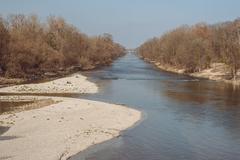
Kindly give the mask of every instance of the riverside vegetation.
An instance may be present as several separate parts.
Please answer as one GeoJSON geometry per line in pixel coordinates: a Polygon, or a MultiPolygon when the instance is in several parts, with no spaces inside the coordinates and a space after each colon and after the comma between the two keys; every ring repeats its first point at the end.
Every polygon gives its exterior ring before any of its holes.
{"type": "Polygon", "coordinates": [[[138,48],[138,54],[145,59],[153,62],[163,69],[170,68],[174,68],[167,70],[189,74],[195,73],[199,73],[204,70],[212,68],[211,72],[215,72],[215,70],[220,69],[219,72],[222,68],[222,75],[221,80],[225,80],[234,81],[239,80],[240,58],[240,19],[236,19],[235,21],[229,22],[220,23],[212,25],[208,25],[204,23],[200,23],[193,26],[189,26],[185,25],[175,29],[165,34],[159,38],[154,38],[149,40],[143,44],[138,48]]]}
{"type": "Polygon", "coordinates": [[[36,15],[11,15],[6,18],[0,17],[0,76],[10,78],[20,78],[29,79],[38,78],[48,74],[53,75],[62,72],[75,69],[82,70],[92,69],[96,67],[109,64],[115,59],[123,54],[125,50],[122,46],[114,42],[110,34],[105,34],[100,36],[90,37],[80,32],[77,28],[72,25],[67,23],[63,18],[50,16],[45,23],[42,23],[36,15]]]}

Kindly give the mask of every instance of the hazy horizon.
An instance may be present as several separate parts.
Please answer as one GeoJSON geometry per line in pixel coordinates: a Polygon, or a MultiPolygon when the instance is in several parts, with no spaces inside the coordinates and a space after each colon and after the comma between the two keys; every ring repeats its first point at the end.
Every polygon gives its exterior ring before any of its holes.
{"type": "Polygon", "coordinates": [[[40,1],[28,0],[23,0],[19,1],[15,0],[2,0],[2,3],[0,7],[0,14],[6,16],[9,14],[37,14],[41,19],[45,19],[47,16],[52,15],[64,17],[66,21],[76,26],[83,32],[91,36],[106,33],[112,34],[115,40],[128,48],[135,48],[145,41],[155,36],[159,36],[168,31],[184,24],[191,25],[199,22],[214,23],[233,20],[240,16],[239,5],[240,7],[240,1],[234,0],[225,1],[223,0],[214,0],[210,1],[205,0],[199,1],[186,0],[182,1],[178,0],[150,0],[146,1],[142,0],[133,0],[129,1],[125,0],[120,1],[114,0],[105,0],[99,1],[93,0],[85,1],[69,0],[71,1],[57,0],[53,0],[49,1],[45,0],[40,1]]]}

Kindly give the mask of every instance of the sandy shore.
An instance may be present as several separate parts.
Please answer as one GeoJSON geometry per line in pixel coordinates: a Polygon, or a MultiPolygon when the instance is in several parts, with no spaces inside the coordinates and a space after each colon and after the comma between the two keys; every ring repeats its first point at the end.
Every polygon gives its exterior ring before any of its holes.
{"type": "MultiPolygon", "coordinates": [[[[55,103],[45,107],[11,114],[0,115],[0,126],[10,127],[9,130],[4,133],[0,136],[0,160],[4,159],[19,160],[52,160],[65,159],[87,148],[92,145],[111,139],[111,138],[119,136],[120,132],[130,127],[141,119],[141,112],[123,106],[93,101],[71,98],[54,97],[32,96],[1,96],[0,100],[15,100],[19,99],[24,100],[42,100],[51,98],[55,103]]],[[[50,84],[57,83],[59,87],[55,88],[54,92],[63,90],[61,83],[65,84],[66,80],[71,83],[75,82],[70,80],[79,79],[75,75],[55,81],[36,85],[39,87],[32,85],[27,85],[37,89],[37,91],[44,91],[51,92],[51,90],[46,87],[48,83],[50,84]],[[38,86],[44,86],[42,89],[38,86]]],[[[76,89],[73,86],[75,93],[76,91],[92,93],[97,91],[96,85],[90,82],[86,82],[86,77],[84,82],[83,80],[80,87],[76,89]],[[88,84],[85,86],[82,84],[88,84]]],[[[13,91],[15,92],[22,87],[17,86],[15,87],[9,87],[3,90],[13,91]]],[[[67,89],[65,90],[68,94],[72,89],[67,89]]]]}
{"type": "MultiPolygon", "coordinates": [[[[203,78],[211,80],[223,82],[235,85],[240,85],[240,80],[229,80],[225,78],[230,76],[229,68],[226,65],[222,63],[218,63],[212,64],[212,66],[210,68],[202,70],[203,71],[191,73],[186,73],[184,69],[179,69],[170,65],[163,65],[160,63],[155,61],[151,61],[151,60],[145,58],[144,60],[150,63],[151,63],[156,66],[156,67],[165,71],[171,72],[179,74],[182,74],[198,78],[203,78]]],[[[239,70],[238,76],[240,76],[240,72],[239,70]]]]}
{"type": "Polygon", "coordinates": [[[78,93],[76,94],[83,93],[96,93],[98,90],[97,86],[94,83],[87,81],[87,77],[83,76],[80,74],[74,74],[68,77],[62,78],[48,82],[35,84],[28,84],[18,85],[2,88],[0,88],[0,92],[5,93],[78,93]]]}

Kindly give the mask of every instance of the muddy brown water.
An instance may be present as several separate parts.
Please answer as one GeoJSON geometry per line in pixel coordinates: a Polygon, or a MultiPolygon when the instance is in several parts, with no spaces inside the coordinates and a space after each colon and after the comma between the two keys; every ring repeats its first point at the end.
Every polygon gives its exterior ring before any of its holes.
{"type": "Polygon", "coordinates": [[[77,154],[70,158],[72,160],[240,160],[240,89],[231,85],[216,82],[202,79],[198,79],[186,76],[174,74],[162,71],[136,57],[135,55],[127,54],[126,56],[119,59],[112,66],[86,73],[90,80],[95,81],[100,87],[100,92],[93,95],[87,95],[80,98],[84,98],[120,104],[124,104],[140,110],[146,115],[141,123],[130,129],[122,132],[120,137],[114,139],[98,145],[93,146],[77,154]]]}
{"type": "Polygon", "coordinates": [[[0,115],[7,112],[11,112],[19,109],[20,107],[25,105],[34,103],[34,101],[29,101],[25,102],[19,101],[14,102],[13,100],[13,102],[5,101],[0,101],[0,115]]]}

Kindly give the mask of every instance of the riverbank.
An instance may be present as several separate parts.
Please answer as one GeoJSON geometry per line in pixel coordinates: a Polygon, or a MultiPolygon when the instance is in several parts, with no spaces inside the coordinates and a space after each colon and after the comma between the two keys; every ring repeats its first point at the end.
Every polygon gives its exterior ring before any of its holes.
{"type": "MultiPolygon", "coordinates": [[[[154,65],[158,68],[162,70],[179,74],[182,74],[187,75],[192,77],[201,78],[212,80],[216,81],[223,82],[235,85],[240,85],[240,79],[234,80],[230,79],[231,74],[228,66],[222,63],[216,63],[212,64],[210,68],[202,70],[203,71],[191,73],[187,73],[185,69],[179,69],[170,65],[162,65],[161,63],[144,58],[141,57],[143,60],[154,65]]],[[[238,74],[239,78],[240,76],[240,71],[238,74]]]]}
{"type": "Polygon", "coordinates": [[[82,74],[75,73],[77,74],[73,74],[67,77],[61,78],[51,81],[42,83],[26,84],[12,86],[8,87],[0,88],[0,92],[3,93],[29,93],[29,94],[33,93],[37,93],[41,94],[46,93],[53,93],[51,94],[58,93],[69,93],[76,94],[91,93],[95,93],[98,91],[98,87],[95,84],[88,81],[87,82],[87,77],[80,75],[82,74]]]}
{"type": "Polygon", "coordinates": [[[3,87],[9,85],[16,84],[20,84],[25,82],[27,80],[23,79],[11,78],[0,77],[0,87],[3,87]]]}
{"type": "MultiPolygon", "coordinates": [[[[89,147],[90,146],[110,139],[119,136],[120,132],[130,127],[141,119],[141,112],[123,106],[81,99],[57,97],[31,96],[0,96],[0,100],[9,101],[16,101],[20,100],[31,101],[43,101],[51,99],[53,103],[31,110],[27,110],[20,112],[0,115],[0,125],[5,128],[11,127],[0,136],[0,148],[1,152],[0,159],[13,159],[20,160],[33,159],[38,160],[42,159],[46,160],[65,159],[89,147]]],[[[95,93],[99,90],[96,85],[86,80],[86,77],[79,74],[73,74],[75,75],[44,83],[20,85],[0,89],[0,92],[29,93],[58,93],[62,92],[67,93],[95,93]]]]}

